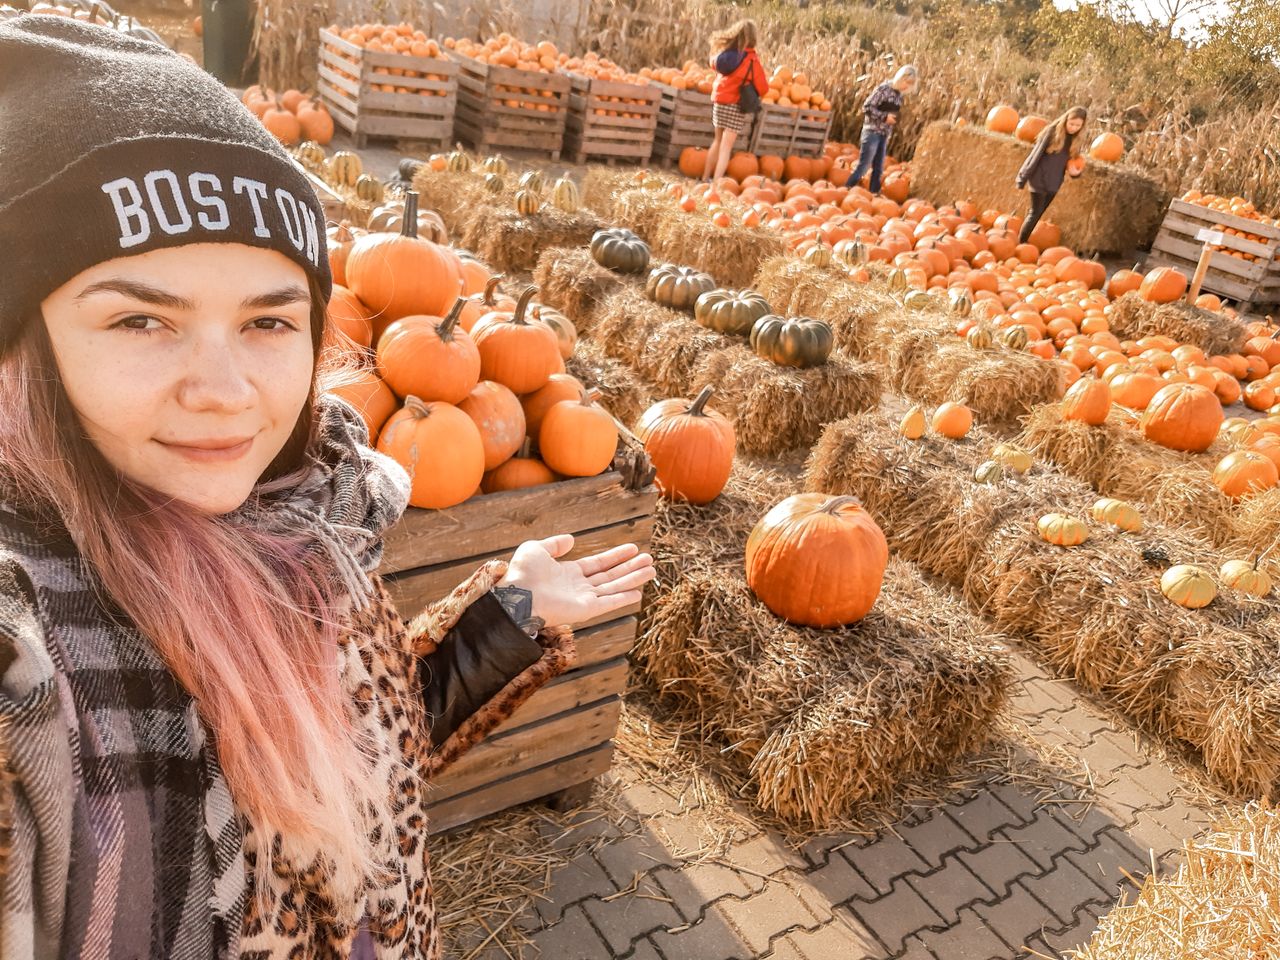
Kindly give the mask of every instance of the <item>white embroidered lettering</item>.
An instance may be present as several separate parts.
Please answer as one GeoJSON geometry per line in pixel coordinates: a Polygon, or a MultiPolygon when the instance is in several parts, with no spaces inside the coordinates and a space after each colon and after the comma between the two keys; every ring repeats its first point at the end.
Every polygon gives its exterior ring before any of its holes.
{"type": "Polygon", "coordinates": [[[298,205],[302,216],[306,234],[306,257],[314,265],[319,266],[319,228],[314,212],[308,204],[302,203],[298,205]]]}
{"type": "Polygon", "coordinates": [[[290,193],[278,187],[275,191],[276,201],[286,233],[290,241],[300,253],[305,249],[305,238],[296,200],[290,193]]]}
{"type": "Polygon", "coordinates": [[[177,176],[171,170],[159,170],[148,173],[144,178],[144,183],[155,219],[163,231],[171,235],[180,234],[189,231],[193,222],[185,201],[177,176]],[[157,186],[161,183],[165,184],[172,199],[176,219],[171,220],[157,186]]]}
{"type": "Polygon", "coordinates": [[[205,212],[198,212],[196,218],[202,227],[211,231],[219,231],[228,229],[230,225],[229,211],[226,204],[219,195],[223,189],[220,180],[216,175],[196,172],[190,175],[188,179],[190,193],[196,204],[216,211],[216,219],[205,212]],[[211,192],[206,193],[201,189],[206,184],[211,192]]]}
{"type": "Polygon", "coordinates": [[[270,230],[266,227],[260,202],[267,197],[267,185],[260,181],[237,176],[233,180],[233,192],[238,195],[246,194],[252,206],[255,218],[255,236],[262,238],[269,238],[271,234],[270,230]]]}
{"type": "Polygon", "coordinates": [[[120,248],[129,248],[145,242],[151,234],[150,220],[143,207],[142,197],[136,183],[130,178],[123,177],[104,184],[100,187],[111,199],[120,229],[120,248]],[[127,193],[128,199],[127,203],[124,198],[127,193]]]}

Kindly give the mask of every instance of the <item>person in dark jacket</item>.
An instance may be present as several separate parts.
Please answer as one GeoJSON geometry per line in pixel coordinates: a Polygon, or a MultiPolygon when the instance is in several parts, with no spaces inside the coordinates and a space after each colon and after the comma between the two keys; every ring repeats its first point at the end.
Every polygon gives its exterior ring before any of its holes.
{"type": "Polygon", "coordinates": [[[913,65],[904,65],[896,73],[892,81],[883,82],[876,87],[863,105],[864,120],[860,144],[858,165],[846,180],[845,187],[852,187],[858,184],[869,169],[871,173],[869,188],[872,194],[879,194],[888,142],[897,123],[903,103],[903,96],[914,91],[918,84],[918,71],[913,65]]]}
{"type": "MultiPolygon", "coordinates": [[[[384,958],[439,960],[428,853],[429,780],[575,659],[571,627],[637,602],[653,563],[632,544],[569,562],[572,536],[523,543],[509,563],[491,560],[406,625],[378,576],[385,532],[401,517],[412,486],[404,467],[373,449],[362,415],[327,389],[338,372],[320,364],[331,284],[323,209],[300,168],[231,92],[168,48],[70,18],[27,14],[0,23],[0,246],[7,260],[0,292],[0,730],[5,740],[0,778],[0,956],[7,960],[217,960],[349,957],[361,922],[384,958]]],[[[450,450],[423,449],[416,470],[452,470],[450,450]]]]}
{"type": "Polygon", "coordinates": [[[1084,107],[1072,107],[1041,132],[1018,173],[1015,181],[1017,189],[1030,188],[1030,210],[1020,230],[1019,243],[1025,243],[1060,189],[1067,175],[1078,177],[1085,166],[1080,150],[1084,141],[1083,130],[1088,116],[1084,107]]]}
{"type": "Polygon", "coordinates": [[[714,137],[704,165],[703,180],[717,180],[725,175],[737,136],[744,131],[752,116],[741,108],[742,90],[749,86],[760,97],[770,89],[764,67],[755,49],[757,41],[757,26],[748,18],[713,36],[711,65],[718,72],[712,93],[714,137]]]}

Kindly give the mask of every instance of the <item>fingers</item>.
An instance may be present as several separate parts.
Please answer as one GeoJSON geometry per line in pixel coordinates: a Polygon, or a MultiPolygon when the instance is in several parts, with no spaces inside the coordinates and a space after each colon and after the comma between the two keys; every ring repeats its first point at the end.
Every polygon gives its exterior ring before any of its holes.
{"type": "Polygon", "coordinates": [[[596,596],[607,597],[612,597],[620,594],[637,592],[643,585],[656,577],[656,572],[650,564],[641,569],[618,578],[596,588],[596,596]]]}
{"type": "Polygon", "coordinates": [[[647,566],[652,566],[652,557],[646,553],[642,553],[622,563],[616,565],[587,579],[590,584],[597,587],[608,583],[618,578],[647,566]]]}
{"type": "Polygon", "coordinates": [[[578,561],[579,567],[584,576],[590,578],[607,570],[639,554],[639,549],[633,542],[617,546],[603,552],[583,558],[578,561]]]}
{"type": "Polygon", "coordinates": [[[561,534],[535,542],[554,558],[560,558],[572,550],[574,542],[573,536],[569,534],[561,534]]]}

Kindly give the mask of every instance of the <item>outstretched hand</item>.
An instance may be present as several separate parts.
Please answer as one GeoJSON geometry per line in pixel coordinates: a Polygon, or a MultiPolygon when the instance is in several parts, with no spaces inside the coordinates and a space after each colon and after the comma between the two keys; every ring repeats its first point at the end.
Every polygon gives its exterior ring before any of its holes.
{"type": "Polygon", "coordinates": [[[507,573],[499,585],[513,585],[532,592],[533,614],[550,626],[576,626],[639,602],[644,584],[655,577],[652,556],[640,552],[636,544],[624,544],[594,555],[575,560],[560,560],[573,548],[574,538],[567,534],[521,544],[509,563],[507,573]]]}

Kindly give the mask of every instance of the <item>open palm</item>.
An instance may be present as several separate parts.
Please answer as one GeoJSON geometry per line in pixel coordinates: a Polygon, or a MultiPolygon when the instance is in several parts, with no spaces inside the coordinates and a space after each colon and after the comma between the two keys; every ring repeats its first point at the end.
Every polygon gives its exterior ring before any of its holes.
{"type": "Polygon", "coordinates": [[[575,626],[605,616],[614,611],[640,602],[643,585],[655,577],[652,558],[633,544],[624,544],[600,553],[574,560],[560,560],[573,549],[574,538],[567,534],[521,544],[510,562],[502,585],[512,585],[531,591],[533,598],[533,615],[540,618],[549,626],[575,626]]]}

